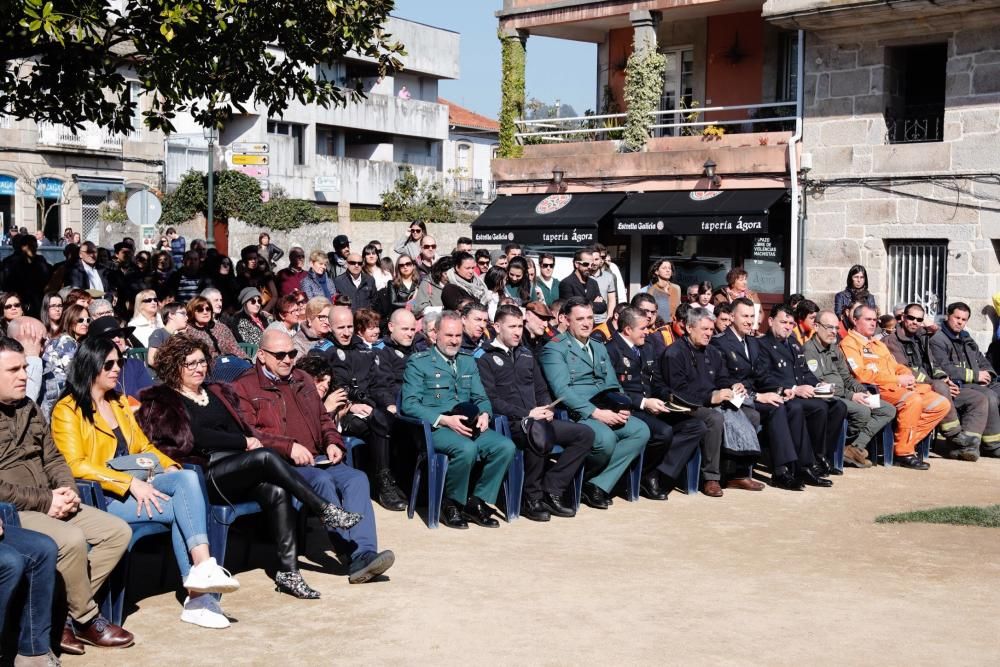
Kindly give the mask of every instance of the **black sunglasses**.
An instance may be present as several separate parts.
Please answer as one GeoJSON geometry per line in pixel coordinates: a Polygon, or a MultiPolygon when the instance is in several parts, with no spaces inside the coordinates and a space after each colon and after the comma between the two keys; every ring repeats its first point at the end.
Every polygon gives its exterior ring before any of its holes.
{"type": "Polygon", "coordinates": [[[283,361],[286,357],[292,360],[296,358],[299,352],[296,348],[288,351],[277,351],[277,352],[261,348],[261,350],[275,357],[279,361],[283,361]]]}
{"type": "Polygon", "coordinates": [[[407,262],[400,262],[398,265],[399,268],[405,267],[414,265],[413,264],[413,262],[409,261],[405,261],[407,262]]]}
{"type": "Polygon", "coordinates": [[[351,266],[361,266],[363,262],[359,261],[348,261],[347,264],[351,266]]]}
{"type": "Polygon", "coordinates": [[[142,303],[155,303],[159,302],[159,299],[155,297],[151,297],[147,298],[143,298],[142,303]]]}
{"type": "Polygon", "coordinates": [[[104,372],[110,372],[116,365],[119,369],[123,368],[124,361],[120,359],[112,359],[104,362],[103,367],[104,372]]]}
{"type": "Polygon", "coordinates": [[[920,321],[924,318],[921,316],[914,316],[909,314],[905,314],[904,319],[908,321],[920,321]]]}
{"type": "Polygon", "coordinates": [[[554,268],[555,264],[553,263],[541,263],[540,266],[542,268],[554,268]]]}

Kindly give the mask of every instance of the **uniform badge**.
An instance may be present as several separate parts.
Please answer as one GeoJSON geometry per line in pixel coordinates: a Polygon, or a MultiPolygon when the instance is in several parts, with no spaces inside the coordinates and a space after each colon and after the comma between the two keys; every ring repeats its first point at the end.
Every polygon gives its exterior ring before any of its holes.
{"type": "Polygon", "coordinates": [[[380,364],[380,360],[377,356],[374,358],[374,362],[376,366],[379,366],[380,364]]]}
{"type": "Polygon", "coordinates": [[[395,354],[400,358],[402,358],[404,357],[404,353],[401,351],[397,349],[398,350],[394,350],[395,354]]]}
{"type": "Polygon", "coordinates": [[[504,363],[502,359],[494,355],[493,359],[494,361],[497,365],[503,367],[504,363]]]}
{"type": "Polygon", "coordinates": [[[435,379],[436,378],[440,378],[441,377],[441,373],[438,372],[434,374],[435,379]]]}
{"type": "Polygon", "coordinates": [[[807,362],[807,366],[811,372],[815,373],[819,366],[817,359],[808,359],[807,362]]]}
{"type": "Polygon", "coordinates": [[[345,361],[346,357],[346,355],[344,351],[338,348],[337,352],[337,356],[341,361],[345,361]]]}
{"type": "Polygon", "coordinates": [[[623,360],[622,360],[625,367],[630,367],[631,365],[631,363],[629,359],[627,358],[623,358],[623,360]]]}

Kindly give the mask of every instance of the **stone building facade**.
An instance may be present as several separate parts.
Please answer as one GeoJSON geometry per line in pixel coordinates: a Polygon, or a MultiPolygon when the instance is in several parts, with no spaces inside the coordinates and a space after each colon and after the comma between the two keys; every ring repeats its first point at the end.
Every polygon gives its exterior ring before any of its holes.
{"type": "Polygon", "coordinates": [[[950,11],[931,16],[933,5],[904,2],[896,13],[853,8],[816,12],[816,3],[774,0],[765,4],[764,16],[784,27],[805,28],[803,163],[806,185],[802,272],[805,292],[824,306],[831,306],[834,293],[845,288],[849,266],[860,263],[867,268],[872,290],[884,312],[900,301],[923,301],[938,315],[949,302],[964,301],[972,306],[970,329],[982,345],[990,340],[996,322],[990,296],[1000,290],[1000,31],[996,2],[943,4],[950,11]],[[909,94],[925,102],[919,113],[900,112],[900,101],[909,94]],[[943,289],[927,289],[937,282],[943,289]]]}

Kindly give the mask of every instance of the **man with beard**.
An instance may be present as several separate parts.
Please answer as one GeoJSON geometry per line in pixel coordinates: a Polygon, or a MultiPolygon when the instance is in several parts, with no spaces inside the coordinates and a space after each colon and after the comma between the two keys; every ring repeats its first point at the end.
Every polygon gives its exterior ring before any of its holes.
{"type": "Polygon", "coordinates": [[[604,315],[608,313],[608,306],[601,294],[598,283],[591,276],[594,252],[589,247],[575,251],[573,263],[575,271],[559,283],[559,295],[560,299],[566,300],[572,297],[579,297],[592,306],[593,313],[604,315]]]}

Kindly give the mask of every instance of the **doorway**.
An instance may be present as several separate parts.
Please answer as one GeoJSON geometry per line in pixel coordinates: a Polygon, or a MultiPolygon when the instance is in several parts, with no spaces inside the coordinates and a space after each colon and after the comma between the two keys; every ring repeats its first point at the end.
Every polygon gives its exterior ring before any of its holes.
{"type": "MultiPolygon", "coordinates": [[[[690,108],[693,100],[693,94],[694,52],[692,48],[677,48],[662,52],[666,61],[663,86],[659,107],[659,111],[672,111],[683,108],[690,108]]],[[[658,116],[656,125],[674,125],[685,120],[686,113],[676,113],[658,116]]],[[[655,129],[655,137],[676,136],[681,135],[681,128],[673,127],[664,127],[655,129]]]]}

